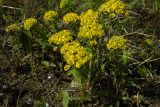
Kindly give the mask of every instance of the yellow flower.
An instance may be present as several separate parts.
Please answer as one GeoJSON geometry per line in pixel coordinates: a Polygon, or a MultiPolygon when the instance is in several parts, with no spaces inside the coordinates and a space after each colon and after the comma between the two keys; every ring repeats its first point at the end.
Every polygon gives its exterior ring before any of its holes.
{"type": "Polygon", "coordinates": [[[127,42],[127,39],[124,39],[123,36],[112,36],[108,43],[107,45],[106,43],[107,48],[112,49],[117,49],[120,48],[118,49],[123,49],[127,46],[126,45],[125,43],[127,42]]]}
{"type": "Polygon", "coordinates": [[[59,14],[57,12],[53,11],[49,11],[45,13],[43,18],[44,18],[45,21],[53,21],[54,20],[54,16],[55,17],[59,14]]]}
{"type": "Polygon", "coordinates": [[[91,46],[92,45],[93,47],[93,45],[97,45],[97,42],[94,38],[94,40],[90,40],[89,42],[91,46]]]}
{"type": "Polygon", "coordinates": [[[83,65],[89,60],[91,59],[92,55],[89,53],[87,51],[82,45],[81,47],[81,44],[75,41],[71,42],[69,42],[61,47],[61,54],[63,54],[63,58],[64,58],[67,64],[68,65],[72,66],[75,65],[75,67],[79,68],[83,65]]]}
{"type": "Polygon", "coordinates": [[[81,37],[91,39],[103,36],[104,34],[103,26],[100,24],[96,23],[92,23],[92,24],[84,26],[80,26],[79,30],[78,37],[81,37]]]}
{"type": "Polygon", "coordinates": [[[6,27],[5,30],[7,32],[13,31],[17,31],[21,28],[20,27],[18,24],[14,23],[15,24],[12,24],[6,27]]]}
{"type": "Polygon", "coordinates": [[[55,51],[59,48],[56,46],[55,46],[53,47],[53,51],[55,51]]]}
{"type": "Polygon", "coordinates": [[[79,18],[79,16],[75,13],[74,13],[70,12],[72,13],[67,13],[63,18],[63,20],[65,24],[69,24],[71,22],[76,22],[79,18]]]}
{"type": "Polygon", "coordinates": [[[64,70],[67,71],[69,70],[71,66],[67,64],[67,65],[64,66],[64,70]]]}
{"type": "Polygon", "coordinates": [[[72,41],[73,37],[72,39],[71,32],[68,30],[63,30],[57,33],[52,35],[48,40],[49,43],[54,43],[58,45],[62,45],[70,41],[72,41]]]}
{"type": "Polygon", "coordinates": [[[99,19],[98,14],[98,12],[94,11],[90,9],[90,10],[87,11],[81,14],[80,17],[81,25],[79,29],[78,37],[81,38],[81,37],[83,38],[94,39],[92,38],[102,37],[100,36],[104,35],[103,25],[102,27],[102,25],[97,22],[99,22],[98,17],[99,19]]]}
{"type": "Polygon", "coordinates": [[[116,17],[116,15],[120,15],[118,14],[125,15],[125,17],[128,13],[127,9],[126,11],[126,7],[125,3],[120,0],[109,0],[107,1],[99,7],[98,11],[101,13],[102,12],[103,13],[104,12],[109,13],[109,17],[112,18],[116,17]]]}
{"type": "Polygon", "coordinates": [[[112,13],[110,14],[109,15],[110,18],[115,18],[116,16],[116,14],[114,13],[112,13]]]}
{"type": "Polygon", "coordinates": [[[81,23],[82,27],[84,25],[89,25],[93,23],[97,23],[98,21],[98,12],[94,11],[90,9],[91,10],[89,10],[85,12],[81,13],[80,18],[81,23]]]}
{"type": "Polygon", "coordinates": [[[26,30],[30,30],[30,29],[33,25],[37,23],[37,20],[34,18],[29,18],[25,20],[24,23],[24,27],[26,30]]]}
{"type": "MultiPolygon", "coordinates": [[[[83,66],[83,61],[81,60],[80,60],[76,62],[76,66],[77,68],[81,68],[82,64],[83,66]]],[[[86,62],[84,62],[84,63],[85,63],[86,62]]]]}

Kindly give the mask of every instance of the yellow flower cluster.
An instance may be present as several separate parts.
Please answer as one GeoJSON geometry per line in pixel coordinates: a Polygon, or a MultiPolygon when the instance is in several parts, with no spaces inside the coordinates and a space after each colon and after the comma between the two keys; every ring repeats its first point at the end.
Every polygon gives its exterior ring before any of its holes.
{"type": "Polygon", "coordinates": [[[53,11],[49,11],[45,13],[43,18],[44,18],[45,21],[53,21],[54,20],[54,16],[55,17],[59,14],[57,12],[53,11]]]}
{"type": "Polygon", "coordinates": [[[30,30],[30,29],[33,25],[37,23],[37,20],[34,18],[29,18],[25,20],[24,23],[24,27],[26,30],[30,30]]]}
{"type": "Polygon", "coordinates": [[[6,27],[5,30],[7,32],[13,31],[17,31],[21,28],[20,27],[18,24],[14,23],[15,24],[12,24],[6,27]]]}
{"type": "Polygon", "coordinates": [[[72,39],[71,32],[68,30],[63,30],[59,32],[52,35],[48,40],[49,43],[54,43],[58,45],[62,45],[72,40],[73,38],[72,39]]]}
{"type": "Polygon", "coordinates": [[[117,16],[115,15],[123,14],[127,15],[128,13],[127,9],[126,11],[126,7],[125,3],[120,0],[108,0],[108,1],[101,5],[98,10],[100,12],[105,12],[109,13],[109,17],[113,18],[117,16]]]}
{"type": "Polygon", "coordinates": [[[69,70],[70,67],[74,65],[78,68],[79,68],[83,65],[88,61],[91,59],[92,55],[93,54],[88,53],[86,49],[79,43],[75,41],[71,42],[69,42],[63,46],[61,48],[61,54],[65,55],[63,56],[67,63],[65,67],[64,68],[66,71],[69,70]]]}
{"type": "Polygon", "coordinates": [[[98,12],[94,11],[90,9],[88,11],[81,13],[80,17],[81,25],[81,26],[90,25],[93,23],[97,23],[98,21],[98,12]]]}
{"type": "Polygon", "coordinates": [[[126,45],[125,43],[127,42],[127,39],[124,39],[123,36],[112,36],[107,45],[106,44],[107,48],[112,49],[119,49],[117,48],[121,49],[123,49],[127,46],[126,45]]]}
{"type": "Polygon", "coordinates": [[[102,37],[100,36],[104,35],[104,32],[102,28],[104,27],[102,25],[97,23],[92,23],[94,24],[83,26],[82,25],[79,29],[79,32],[78,37],[82,37],[92,39],[98,37],[102,37]]]}
{"type": "Polygon", "coordinates": [[[69,24],[71,22],[76,22],[79,18],[79,16],[75,13],[74,13],[70,12],[72,13],[67,13],[63,18],[63,20],[65,24],[69,24]]]}
{"type": "Polygon", "coordinates": [[[97,45],[97,41],[94,39],[92,40],[90,40],[89,43],[91,46],[96,45],[97,45]]]}
{"type": "Polygon", "coordinates": [[[103,34],[104,36],[104,30],[102,28],[103,26],[102,25],[98,23],[98,12],[96,12],[90,9],[89,11],[88,9],[88,11],[81,14],[80,17],[81,25],[79,31],[78,37],[82,37],[92,39],[92,38],[101,37],[103,34]]]}

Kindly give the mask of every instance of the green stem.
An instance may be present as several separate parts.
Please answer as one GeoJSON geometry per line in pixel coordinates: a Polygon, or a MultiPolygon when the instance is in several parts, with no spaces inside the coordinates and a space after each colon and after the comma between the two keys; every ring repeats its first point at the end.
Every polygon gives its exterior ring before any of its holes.
{"type": "Polygon", "coordinates": [[[87,86],[90,86],[91,74],[91,72],[92,68],[91,70],[92,66],[92,60],[90,60],[89,63],[89,70],[88,77],[87,86]]]}

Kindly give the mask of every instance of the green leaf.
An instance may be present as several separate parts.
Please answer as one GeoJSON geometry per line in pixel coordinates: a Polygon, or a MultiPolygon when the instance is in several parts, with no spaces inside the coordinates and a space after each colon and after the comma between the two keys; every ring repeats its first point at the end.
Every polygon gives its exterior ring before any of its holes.
{"type": "Polygon", "coordinates": [[[73,80],[71,84],[73,87],[77,87],[78,86],[81,90],[83,86],[82,81],[82,75],[75,69],[73,69],[71,70],[67,73],[68,76],[71,75],[73,76],[73,80]]]}
{"type": "Polygon", "coordinates": [[[52,67],[56,67],[57,66],[53,63],[49,63],[51,64],[48,66],[52,67]]]}
{"type": "Polygon", "coordinates": [[[41,102],[41,107],[46,107],[46,102],[44,97],[42,97],[41,102]]]}
{"type": "Polygon", "coordinates": [[[46,67],[44,68],[55,67],[57,66],[53,63],[48,62],[50,61],[43,61],[40,63],[46,67]]]}
{"type": "Polygon", "coordinates": [[[47,61],[42,61],[41,64],[44,64],[42,65],[46,66],[47,69],[49,66],[49,62],[47,61]]]}
{"type": "Polygon", "coordinates": [[[69,95],[67,91],[63,91],[63,99],[62,103],[63,107],[68,107],[69,99],[69,95]]]}

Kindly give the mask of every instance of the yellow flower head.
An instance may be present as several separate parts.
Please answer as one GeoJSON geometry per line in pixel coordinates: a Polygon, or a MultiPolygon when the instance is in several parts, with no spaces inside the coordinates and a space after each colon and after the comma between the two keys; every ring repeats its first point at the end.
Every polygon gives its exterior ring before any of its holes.
{"type": "Polygon", "coordinates": [[[49,43],[54,43],[58,45],[62,45],[72,40],[73,38],[72,39],[71,32],[68,30],[63,30],[59,32],[52,35],[48,40],[49,43]]]}
{"type": "Polygon", "coordinates": [[[68,0],[61,0],[59,8],[60,6],[61,9],[68,5],[70,1],[68,0]]]}
{"type": "Polygon", "coordinates": [[[63,20],[65,24],[69,24],[71,22],[76,22],[79,18],[79,16],[75,13],[67,13],[63,18],[63,20]]]}
{"type": "Polygon", "coordinates": [[[30,29],[33,25],[37,23],[37,20],[34,18],[29,18],[25,20],[24,23],[24,27],[26,30],[30,30],[30,29]]]}
{"type": "Polygon", "coordinates": [[[13,31],[17,31],[21,28],[20,27],[18,24],[14,23],[15,24],[12,24],[6,27],[5,30],[7,32],[13,31]]]}
{"type": "Polygon", "coordinates": [[[45,13],[43,18],[44,18],[45,21],[53,21],[54,20],[54,16],[55,17],[59,14],[57,12],[53,11],[49,11],[45,13]]]}
{"type": "Polygon", "coordinates": [[[107,48],[112,49],[117,49],[120,48],[118,49],[123,49],[127,46],[126,45],[125,43],[127,42],[127,39],[124,39],[123,36],[112,36],[108,43],[107,45],[106,43],[107,48]]]}
{"type": "Polygon", "coordinates": [[[89,43],[91,46],[96,45],[97,45],[97,41],[94,39],[95,40],[90,40],[89,43]]]}
{"type": "Polygon", "coordinates": [[[83,65],[88,61],[91,59],[92,55],[89,53],[87,51],[81,44],[75,41],[71,42],[69,42],[63,46],[61,48],[61,54],[63,54],[63,56],[67,64],[67,68],[65,65],[65,69],[69,68],[68,67],[68,65],[72,66],[75,65],[75,67],[79,68],[83,65]]]}
{"type": "Polygon", "coordinates": [[[81,26],[79,29],[78,37],[81,38],[81,37],[91,39],[95,38],[100,37],[105,34],[104,33],[103,26],[101,24],[95,23],[90,24],[92,25],[81,26]]]}
{"type": "Polygon", "coordinates": [[[81,25],[79,29],[78,37],[81,38],[81,37],[91,39],[95,38],[100,37],[105,34],[104,33],[103,27],[102,25],[98,23],[98,12],[94,11],[90,9],[90,10],[87,11],[81,14],[80,17],[81,25]]]}
{"type": "Polygon", "coordinates": [[[81,23],[82,27],[84,25],[91,25],[93,23],[97,23],[98,21],[98,12],[94,11],[90,9],[90,10],[87,11],[83,13],[81,13],[80,18],[81,23]]]}
{"type": "Polygon", "coordinates": [[[69,65],[65,65],[64,68],[65,71],[68,71],[69,70],[71,66],[69,65]]]}
{"type": "Polygon", "coordinates": [[[101,5],[98,10],[100,12],[105,12],[109,13],[109,17],[113,18],[117,16],[116,15],[122,14],[127,15],[128,11],[127,12],[125,3],[120,0],[108,0],[108,1],[101,5]]]}

